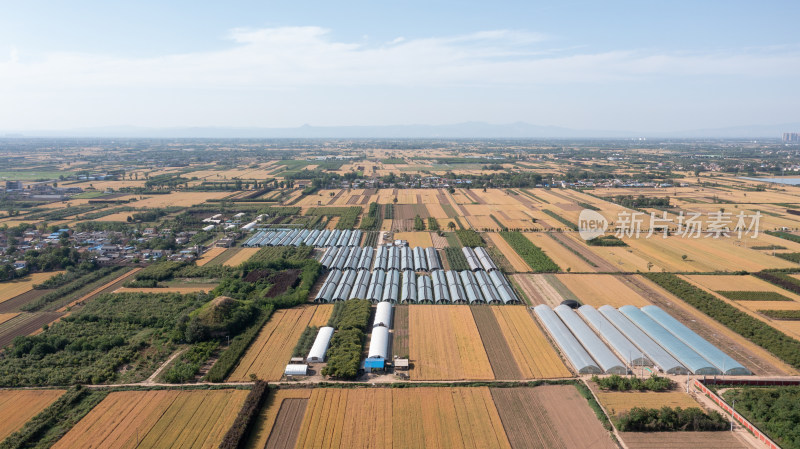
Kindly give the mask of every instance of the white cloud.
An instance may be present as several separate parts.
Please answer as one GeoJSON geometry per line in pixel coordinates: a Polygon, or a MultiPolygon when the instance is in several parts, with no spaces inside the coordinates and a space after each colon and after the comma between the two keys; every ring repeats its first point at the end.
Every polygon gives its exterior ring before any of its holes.
{"type": "Polygon", "coordinates": [[[636,79],[640,77],[713,75],[758,77],[795,76],[800,72],[800,60],[796,49],[771,49],[763,54],[755,52],[698,54],[669,54],[640,51],[614,51],[593,53],[547,48],[547,36],[536,33],[507,30],[485,31],[463,35],[412,39],[398,38],[376,46],[365,42],[343,42],[332,39],[328,30],[311,26],[256,29],[235,29],[230,32],[231,46],[225,50],[168,55],[150,58],[136,58],[80,53],[52,53],[37,61],[20,62],[13,51],[10,61],[0,63],[0,91],[24,88],[58,89],[104,87],[157,88],[208,88],[275,89],[310,86],[376,86],[529,85],[578,82],[589,83],[636,79]]]}

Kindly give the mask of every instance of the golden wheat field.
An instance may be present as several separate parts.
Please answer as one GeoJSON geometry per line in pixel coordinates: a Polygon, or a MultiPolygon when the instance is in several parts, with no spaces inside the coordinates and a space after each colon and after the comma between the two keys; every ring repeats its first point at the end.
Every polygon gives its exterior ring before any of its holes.
{"type": "Polygon", "coordinates": [[[66,391],[62,390],[0,390],[0,442],[8,436],[22,428],[26,422],[27,422],[59,398],[66,391]]]}
{"type": "Polygon", "coordinates": [[[699,403],[687,393],[678,391],[658,392],[627,392],[597,391],[596,395],[599,401],[604,407],[609,414],[613,416],[627,411],[635,407],[655,408],[668,407],[679,407],[683,408],[700,407],[699,403]]]}
{"type": "Polygon", "coordinates": [[[291,357],[291,353],[301,334],[307,326],[325,326],[333,310],[333,304],[314,306],[304,306],[274,311],[272,316],[239,362],[228,380],[233,382],[249,381],[251,374],[255,374],[261,379],[269,381],[276,381],[282,377],[285,366],[291,357]]]}
{"type": "Polygon", "coordinates": [[[422,247],[424,248],[433,246],[430,232],[418,231],[414,232],[398,232],[394,234],[394,238],[408,241],[409,247],[422,247]]]}
{"type": "Polygon", "coordinates": [[[196,266],[203,266],[212,261],[212,260],[226,251],[226,248],[222,247],[214,247],[209,249],[200,256],[196,261],[196,266]]]}
{"type": "Polygon", "coordinates": [[[410,362],[414,365],[409,374],[413,380],[490,380],[495,378],[472,314],[468,306],[462,305],[447,306],[427,305],[417,305],[409,308],[410,362]]]}
{"type": "Polygon", "coordinates": [[[646,299],[626,285],[617,275],[603,274],[555,274],[556,278],[560,281],[585,304],[597,307],[608,304],[616,308],[625,305],[633,305],[639,307],[645,306],[650,304],[646,299]]]}
{"type": "Polygon", "coordinates": [[[34,285],[39,284],[52,277],[59,274],[64,273],[64,271],[56,271],[58,272],[34,273],[22,278],[17,279],[0,283],[0,302],[3,302],[22,294],[32,290],[34,285]]]}
{"type": "Polygon", "coordinates": [[[222,264],[225,266],[236,267],[250,259],[252,256],[260,250],[260,248],[239,248],[237,252],[231,257],[222,264]]]}
{"type": "Polygon", "coordinates": [[[399,389],[379,388],[353,389],[334,389],[318,388],[311,391],[303,420],[298,433],[296,448],[480,448],[511,448],[506,433],[488,387],[454,388],[447,387],[437,388],[424,387],[399,389]]]}
{"type": "Polygon", "coordinates": [[[232,424],[249,392],[245,390],[197,390],[191,391],[161,390],[157,391],[126,391],[112,392],[57,442],[52,448],[134,448],[175,447],[198,448],[213,448],[220,444],[225,433],[232,424]]]}
{"type": "Polygon", "coordinates": [[[526,306],[490,306],[496,318],[505,339],[523,375],[523,378],[530,379],[571,377],[572,375],[554,348],[549,342],[528,311],[526,306]]]}

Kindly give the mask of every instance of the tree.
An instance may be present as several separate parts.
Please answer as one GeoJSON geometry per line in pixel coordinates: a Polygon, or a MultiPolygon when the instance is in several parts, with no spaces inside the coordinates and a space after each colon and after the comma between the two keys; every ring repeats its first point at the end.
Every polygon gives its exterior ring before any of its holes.
{"type": "Polygon", "coordinates": [[[393,202],[395,205],[398,201],[398,198],[396,197],[394,197],[393,202]]]}
{"type": "Polygon", "coordinates": [[[450,221],[447,226],[451,231],[455,229],[456,227],[455,223],[452,221],[450,221]]]}
{"type": "Polygon", "coordinates": [[[685,254],[684,253],[681,257],[683,261],[687,260],[688,256],[685,254]]]}

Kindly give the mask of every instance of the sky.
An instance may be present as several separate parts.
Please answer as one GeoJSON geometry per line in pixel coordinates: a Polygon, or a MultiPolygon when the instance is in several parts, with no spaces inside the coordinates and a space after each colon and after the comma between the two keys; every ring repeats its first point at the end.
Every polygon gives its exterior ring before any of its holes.
{"type": "Polygon", "coordinates": [[[664,132],[698,129],[800,122],[798,92],[800,85],[800,1],[682,1],[660,2],[624,1],[358,1],[134,1],[32,1],[5,1],[0,16],[0,132],[127,126],[163,128],[178,127],[267,127],[440,124],[476,121],[499,124],[520,122],[577,129],[664,132]]]}

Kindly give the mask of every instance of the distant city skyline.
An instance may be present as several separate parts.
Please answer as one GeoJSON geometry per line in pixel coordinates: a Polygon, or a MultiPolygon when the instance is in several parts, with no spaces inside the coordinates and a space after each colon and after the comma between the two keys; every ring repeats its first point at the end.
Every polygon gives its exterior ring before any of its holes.
{"type": "Polygon", "coordinates": [[[663,133],[744,126],[800,123],[796,92],[800,71],[800,35],[786,18],[800,15],[800,4],[788,0],[756,3],[741,1],[673,2],[659,6],[630,1],[541,4],[530,2],[402,2],[320,2],[288,3],[236,1],[214,4],[182,1],[163,3],[150,0],[125,5],[94,1],[20,3],[6,6],[0,18],[0,133],[104,127],[180,128],[187,127],[267,128],[415,125],[448,125],[473,121],[494,124],[526,123],[543,126],[587,130],[663,133]]]}

